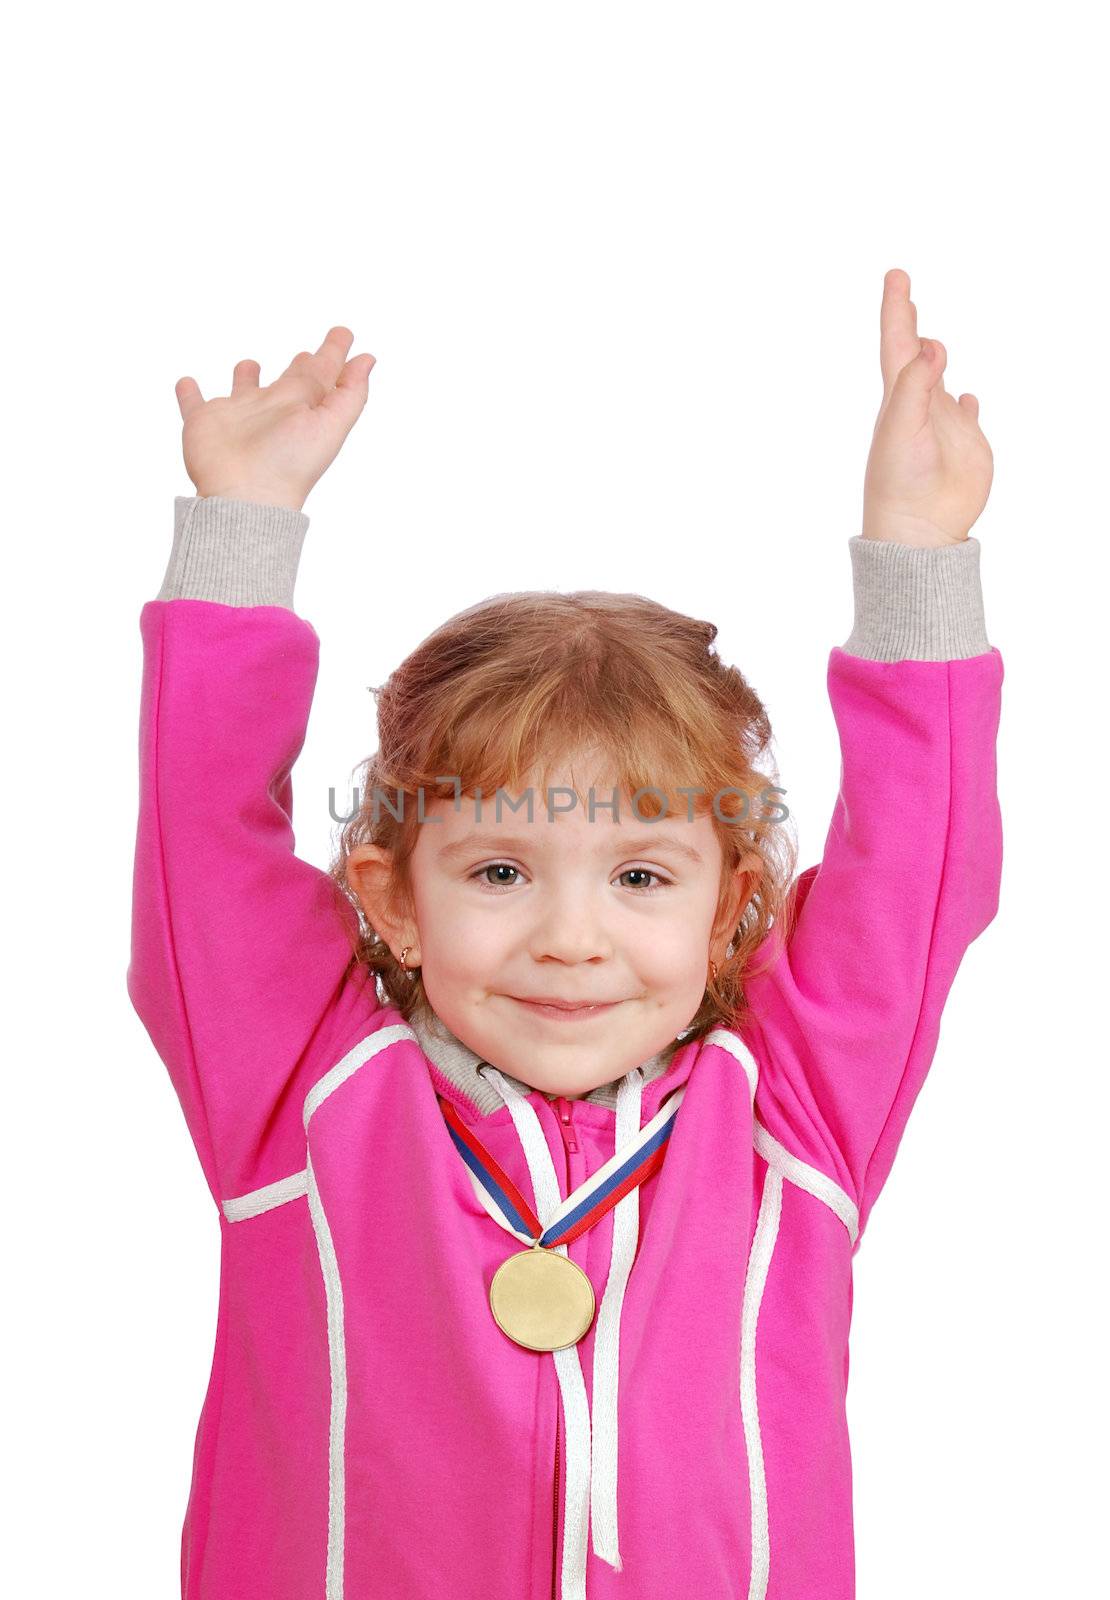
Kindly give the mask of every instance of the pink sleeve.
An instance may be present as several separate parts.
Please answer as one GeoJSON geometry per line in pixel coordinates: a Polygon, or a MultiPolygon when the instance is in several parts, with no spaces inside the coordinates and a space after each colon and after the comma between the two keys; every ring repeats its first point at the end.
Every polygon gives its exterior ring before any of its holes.
{"type": "Polygon", "coordinates": [[[870,660],[833,647],[828,663],[828,689],[842,752],[840,787],[821,862],[795,882],[796,917],[784,951],[770,941],[755,966],[775,947],[778,958],[747,984],[754,1017],[743,1032],[760,1067],[756,1117],[786,1152],[836,1181],[859,1210],[859,1233],[889,1173],[900,1139],[937,1047],[942,1009],[965,951],[997,912],[1002,858],[1001,820],[996,788],[996,743],[1004,665],[998,650],[954,660],[870,660]]]}
{"type": "Polygon", "coordinates": [[[127,991],[172,1079],[216,1203],[291,1175],[305,1166],[301,1104],[308,1087],[331,1066],[338,1039],[372,1017],[378,1002],[365,968],[350,969],[358,915],[326,873],[295,856],[290,772],[303,744],[318,667],[319,640],[313,628],[291,610],[277,605],[239,606],[192,599],[147,602],[139,617],[144,655],[139,746],[140,797],[133,879],[133,922],[127,991]]]}

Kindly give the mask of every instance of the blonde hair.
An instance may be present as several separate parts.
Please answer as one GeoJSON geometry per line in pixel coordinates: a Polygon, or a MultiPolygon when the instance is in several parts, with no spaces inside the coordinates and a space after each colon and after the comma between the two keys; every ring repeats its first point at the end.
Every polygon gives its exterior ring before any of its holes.
{"type": "Polygon", "coordinates": [[[729,950],[682,1039],[699,1038],[716,1025],[740,1026],[748,1012],[743,982],[753,955],[788,907],[797,851],[793,829],[773,813],[787,810],[765,792],[777,784],[770,722],[762,702],[739,670],[724,664],[713,647],[718,629],[637,594],[541,591],[493,595],[450,618],[423,641],[374,693],[377,704],[380,748],[360,764],[359,804],[342,826],[329,874],[359,913],[351,965],[367,968],[401,1016],[432,1015],[419,971],[406,971],[367,921],[347,878],[348,857],[357,846],[371,843],[391,852],[390,896],[396,906],[412,909],[410,862],[419,837],[418,792],[423,789],[425,810],[436,798],[520,792],[530,774],[551,771],[560,759],[590,748],[608,757],[620,792],[637,797],[635,809],[645,820],[673,807],[688,815],[681,787],[703,790],[691,799],[693,815],[713,815],[723,855],[718,918],[735,888],[734,872],[749,856],[752,890],[731,934],[729,950]]]}

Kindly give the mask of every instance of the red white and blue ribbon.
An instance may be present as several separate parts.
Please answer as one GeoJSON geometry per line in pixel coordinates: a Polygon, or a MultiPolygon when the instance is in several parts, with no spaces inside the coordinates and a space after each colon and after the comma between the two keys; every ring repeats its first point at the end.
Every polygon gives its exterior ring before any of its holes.
{"type": "Polygon", "coordinates": [[[543,1225],[524,1196],[471,1128],[466,1126],[455,1107],[442,1096],[437,1097],[452,1138],[467,1169],[477,1197],[494,1221],[525,1244],[551,1248],[571,1243],[662,1166],[677,1112],[685,1095],[687,1085],[682,1085],[630,1142],[573,1191],[543,1225]]]}

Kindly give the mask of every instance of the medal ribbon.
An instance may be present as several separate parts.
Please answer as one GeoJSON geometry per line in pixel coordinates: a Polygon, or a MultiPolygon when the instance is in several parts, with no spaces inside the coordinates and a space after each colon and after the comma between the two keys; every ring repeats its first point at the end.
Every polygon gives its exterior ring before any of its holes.
{"type": "Polygon", "coordinates": [[[549,1248],[568,1244],[585,1232],[626,1195],[662,1167],[675,1118],[686,1091],[683,1084],[635,1138],[579,1186],[559,1206],[544,1227],[530,1205],[472,1129],[467,1127],[450,1101],[437,1096],[450,1133],[469,1174],[477,1196],[494,1221],[527,1244],[549,1248]]]}

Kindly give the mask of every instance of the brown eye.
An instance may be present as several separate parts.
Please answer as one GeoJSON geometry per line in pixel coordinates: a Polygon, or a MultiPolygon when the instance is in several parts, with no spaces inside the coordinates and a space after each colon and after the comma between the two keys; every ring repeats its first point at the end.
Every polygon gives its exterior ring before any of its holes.
{"type": "Polygon", "coordinates": [[[642,868],[624,869],[619,876],[623,878],[629,877],[648,878],[657,878],[659,882],[653,885],[638,883],[627,886],[641,893],[652,893],[669,886],[668,882],[652,869],[642,868]]]}
{"type": "Polygon", "coordinates": [[[480,879],[490,887],[513,887],[515,880],[502,878],[496,882],[490,880],[486,875],[491,872],[500,873],[520,873],[518,869],[507,863],[493,863],[479,869],[471,875],[472,881],[480,879]]]}

